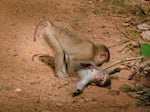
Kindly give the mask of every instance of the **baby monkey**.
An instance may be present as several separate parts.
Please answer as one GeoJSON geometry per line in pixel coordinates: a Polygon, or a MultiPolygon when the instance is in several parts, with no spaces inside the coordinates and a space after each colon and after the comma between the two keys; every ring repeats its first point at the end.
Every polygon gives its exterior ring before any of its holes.
{"type": "Polygon", "coordinates": [[[115,68],[115,69],[108,72],[107,71],[103,71],[97,67],[95,66],[89,65],[91,64],[86,65],[80,64],[76,64],[75,66],[75,70],[77,74],[81,80],[77,83],[76,88],[77,89],[73,92],[72,96],[74,97],[77,96],[81,94],[85,86],[86,86],[91,83],[95,83],[97,85],[95,86],[103,87],[110,86],[111,84],[110,76],[108,75],[113,74],[117,72],[120,72],[121,69],[119,68],[115,68]]]}

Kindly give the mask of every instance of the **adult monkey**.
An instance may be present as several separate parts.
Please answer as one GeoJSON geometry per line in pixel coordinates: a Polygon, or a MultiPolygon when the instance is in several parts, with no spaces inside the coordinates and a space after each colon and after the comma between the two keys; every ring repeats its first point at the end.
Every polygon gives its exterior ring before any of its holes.
{"type": "Polygon", "coordinates": [[[77,36],[68,30],[68,29],[60,27],[55,25],[51,22],[47,20],[42,20],[44,21],[40,21],[38,25],[36,27],[34,34],[34,41],[36,41],[36,38],[39,32],[40,36],[42,36],[47,43],[52,49],[54,51],[55,61],[55,75],[61,78],[65,78],[65,77],[67,74],[66,66],[65,61],[65,53],[68,57],[68,63],[67,68],[68,66],[68,72],[69,76],[71,76],[75,75],[74,71],[74,67],[75,63],[91,64],[95,66],[96,65],[101,65],[105,62],[108,62],[110,58],[110,56],[108,48],[104,45],[96,45],[91,42],[92,41],[86,40],[77,36]],[[42,29],[39,31],[40,27],[42,29]]]}

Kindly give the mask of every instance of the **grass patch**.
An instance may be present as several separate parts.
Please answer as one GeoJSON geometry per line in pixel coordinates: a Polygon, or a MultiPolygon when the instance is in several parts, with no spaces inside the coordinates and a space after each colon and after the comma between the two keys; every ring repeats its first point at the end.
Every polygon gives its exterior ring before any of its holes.
{"type": "Polygon", "coordinates": [[[150,15],[150,8],[144,4],[143,5],[142,0],[141,1],[137,0],[132,1],[134,0],[104,0],[105,3],[110,6],[110,11],[111,9],[112,13],[119,14],[126,14],[141,15],[150,15]]]}

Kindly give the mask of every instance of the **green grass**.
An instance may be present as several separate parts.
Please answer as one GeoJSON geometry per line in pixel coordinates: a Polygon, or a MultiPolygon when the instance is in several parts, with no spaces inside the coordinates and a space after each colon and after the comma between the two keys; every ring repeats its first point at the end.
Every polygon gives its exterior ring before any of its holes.
{"type": "Polygon", "coordinates": [[[134,0],[104,0],[104,1],[108,6],[109,4],[111,8],[109,9],[113,12],[111,13],[120,14],[126,14],[141,15],[150,15],[150,9],[148,6],[144,6],[140,3],[142,2],[137,0],[132,1],[134,0]]]}

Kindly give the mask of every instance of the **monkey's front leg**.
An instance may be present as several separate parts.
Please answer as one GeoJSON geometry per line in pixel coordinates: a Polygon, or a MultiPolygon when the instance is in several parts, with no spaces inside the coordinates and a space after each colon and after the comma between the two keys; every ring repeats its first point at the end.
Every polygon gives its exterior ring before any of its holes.
{"type": "Polygon", "coordinates": [[[66,79],[67,74],[66,70],[66,66],[64,60],[64,54],[62,53],[58,53],[60,54],[56,54],[55,63],[55,67],[56,65],[55,69],[55,73],[57,77],[64,79],[66,79]]]}

